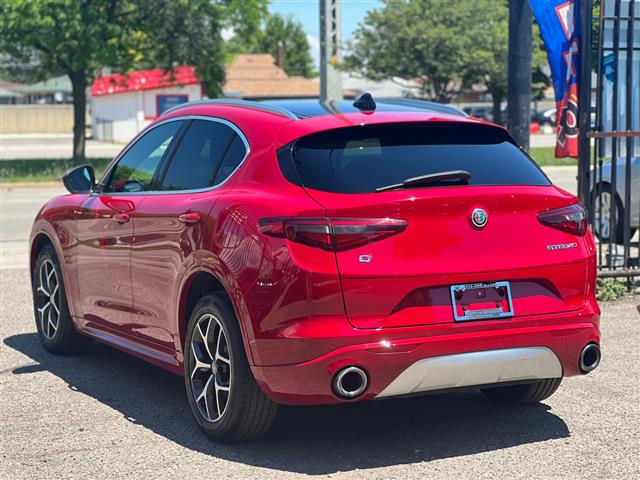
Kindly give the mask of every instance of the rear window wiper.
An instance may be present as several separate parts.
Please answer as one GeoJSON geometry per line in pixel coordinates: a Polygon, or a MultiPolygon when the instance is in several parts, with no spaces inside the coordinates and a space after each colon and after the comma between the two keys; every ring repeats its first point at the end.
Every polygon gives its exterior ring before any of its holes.
{"type": "Polygon", "coordinates": [[[400,183],[379,187],[374,191],[378,192],[421,186],[444,185],[457,182],[458,183],[467,183],[471,176],[469,172],[465,170],[453,170],[433,173],[407,179],[400,183]]]}

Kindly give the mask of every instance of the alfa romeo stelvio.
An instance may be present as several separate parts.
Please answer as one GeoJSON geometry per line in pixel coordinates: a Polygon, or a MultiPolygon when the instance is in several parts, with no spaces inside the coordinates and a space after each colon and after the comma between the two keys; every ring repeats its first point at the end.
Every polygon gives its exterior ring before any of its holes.
{"type": "Polygon", "coordinates": [[[320,103],[316,100],[254,102],[235,100],[207,100],[183,104],[166,112],[144,130],[112,161],[98,182],[88,164],[68,171],[62,179],[70,193],[50,200],[37,215],[29,242],[35,321],[43,348],[60,354],[79,350],[92,339],[125,351],[184,377],[188,402],[199,427],[216,440],[241,441],[263,436],[272,424],[279,404],[314,405],[385,399],[462,388],[480,389],[492,401],[515,404],[543,401],[557,390],[563,377],[586,374],[600,363],[599,309],[595,297],[596,270],[594,240],[578,198],[555,186],[502,127],[469,117],[452,108],[426,102],[393,99],[374,101],[367,93],[354,102],[320,103]]]}

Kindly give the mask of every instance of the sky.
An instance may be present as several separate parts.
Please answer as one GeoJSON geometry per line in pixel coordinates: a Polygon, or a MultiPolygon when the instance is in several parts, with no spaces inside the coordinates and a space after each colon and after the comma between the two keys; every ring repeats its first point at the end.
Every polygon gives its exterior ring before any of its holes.
{"type": "MultiPolygon", "coordinates": [[[[286,15],[292,15],[301,22],[306,33],[310,46],[312,56],[317,68],[319,64],[319,0],[271,0],[269,11],[272,13],[278,13],[286,15]]],[[[345,42],[351,39],[353,32],[369,10],[382,7],[382,0],[341,0],[342,32],[341,30],[342,41],[345,42]]]]}

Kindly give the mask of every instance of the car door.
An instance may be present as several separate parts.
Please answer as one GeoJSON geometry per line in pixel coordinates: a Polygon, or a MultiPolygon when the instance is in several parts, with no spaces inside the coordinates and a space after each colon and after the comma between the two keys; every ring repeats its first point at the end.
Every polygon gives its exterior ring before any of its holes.
{"type": "Polygon", "coordinates": [[[234,172],[248,152],[248,145],[238,128],[224,121],[207,117],[192,119],[179,144],[165,165],[158,192],[150,193],[133,214],[135,237],[132,248],[132,273],[134,304],[132,329],[136,335],[170,348],[180,350],[177,307],[180,287],[186,271],[196,262],[206,262],[213,241],[212,236],[216,219],[209,216],[214,204],[222,194],[221,184],[234,172]]]}
{"type": "Polygon", "coordinates": [[[144,134],[126,150],[77,212],[76,221],[78,242],[77,247],[77,272],[79,288],[78,305],[85,327],[106,331],[118,330],[124,334],[131,321],[133,302],[130,257],[134,234],[132,216],[145,197],[144,193],[154,188],[154,184],[157,180],[157,172],[168,153],[184,122],[172,122],[152,129],[144,134]]]}

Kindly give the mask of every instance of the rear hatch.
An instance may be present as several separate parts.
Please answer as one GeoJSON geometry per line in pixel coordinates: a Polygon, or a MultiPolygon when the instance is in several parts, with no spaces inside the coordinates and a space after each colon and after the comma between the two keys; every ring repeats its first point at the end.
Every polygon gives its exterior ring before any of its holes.
{"type": "MultiPolygon", "coordinates": [[[[346,313],[350,323],[356,328],[382,328],[455,322],[454,308],[488,308],[502,297],[510,314],[522,316],[577,310],[584,305],[588,266],[588,246],[583,237],[587,220],[575,197],[554,187],[536,165],[512,141],[505,130],[491,125],[456,122],[409,123],[354,126],[317,133],[298,140],[280,151],[279,161],[286,176],[303,187],[325,209],[341,280],[346,313]],[[507,282],[509,292],[491,287],[470,290],[478,299],[455,301],[451,286],[507,282]]],[[[304,226],[297,231],[300,240],[305,241],[304,226]]]]}

